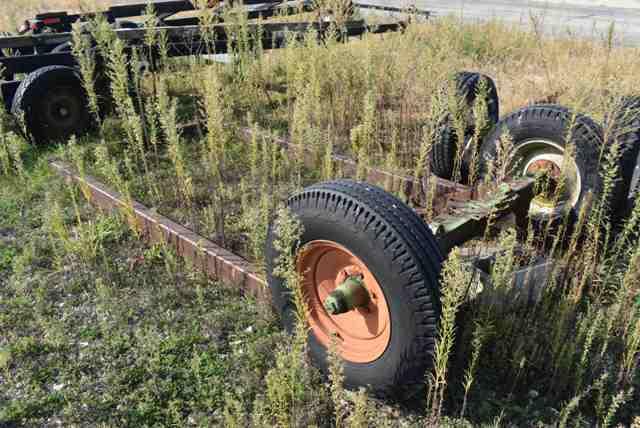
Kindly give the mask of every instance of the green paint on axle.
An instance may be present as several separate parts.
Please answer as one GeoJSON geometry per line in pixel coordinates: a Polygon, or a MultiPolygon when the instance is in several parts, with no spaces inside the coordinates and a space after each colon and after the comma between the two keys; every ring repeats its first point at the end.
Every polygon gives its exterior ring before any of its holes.
{"type": "Polygon", "coordinates": [[[358,307],[363,307],[368,305],[370,301],[370,296],[364,285],[362,278],[355,276],[350,276],[329,295],[324,302],[324,307],[329,314],[334,315],[345,313],[358,307]]]}

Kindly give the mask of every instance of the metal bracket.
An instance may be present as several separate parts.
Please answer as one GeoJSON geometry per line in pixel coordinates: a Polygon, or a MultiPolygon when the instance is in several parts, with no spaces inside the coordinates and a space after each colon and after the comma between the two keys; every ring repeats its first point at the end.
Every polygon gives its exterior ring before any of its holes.
{"type": "Polygon", "coordinates": [[[463,243],[476,236],[483,233],[490,221],[496,221],[508,214],[514,213],[519,224],[526,219],[529,205],[534,196],[534,188],[535,178],[526,178],[519,180],[500,184],[497,190],[488,194],[483,198],[461,202],[451,201],[447,207],[451,208],[449,213],[439,216],[429,225],[437,240],[443,252],[447,253],[454,247],[463,243]]]}

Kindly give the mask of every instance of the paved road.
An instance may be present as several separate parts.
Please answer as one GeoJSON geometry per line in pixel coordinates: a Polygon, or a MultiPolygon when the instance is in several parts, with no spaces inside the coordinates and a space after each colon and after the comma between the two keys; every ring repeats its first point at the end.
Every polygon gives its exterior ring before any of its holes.
{"type": "MultiPolygon", "coordinates": [[[[499,18],[507,22],[529,26],[531,15],[542,17],[545,31],[550,34],[561,34],[570,31],[581,36],[598,37],[598,34],[606,34],[611,23],[615,23],[615,27],[624,44],[633,45],[640,45],[640,0],[480,0],[354,0],[355,3],[362,3],[399,6],[414,5],[420,8],[432,11],[438,16],[455,14],[469,20],[487,20],[493,18],[499,18]]],[[[117,4],[138,2],[141,0],[111,0],[117,4]]]]}
{"type": "Polygon", "coordinates": [[[552,34],[560,34],[569,31],[581,35],[591,37],[598,34],[605,34],[613,21],[624,44],[640,45],[640,0],[554,0],[542,1],[520,0],[377,0],[356,0],[356,2],[383,5],[405,6],[409,4],[414,4],[419,8],[433,11],[438,15],[444,15],[455,14],[469,20],[485,20],[497,17],[507,22],[529,25],[531,14],[543,17],[544,30],[552,34]]]}

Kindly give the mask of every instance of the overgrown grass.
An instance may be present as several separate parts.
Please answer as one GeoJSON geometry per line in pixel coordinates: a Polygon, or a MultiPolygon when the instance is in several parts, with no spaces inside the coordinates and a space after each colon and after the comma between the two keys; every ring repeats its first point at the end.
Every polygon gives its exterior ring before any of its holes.
{"type": "MultiPolygon", "coordinates": [[[[550,249],[545,244],[550,231],[509,230],[497,237],[487,231],[480,245],[501,245],[491,277],[500,298],[463,302],[461,283],[470,279],[460,252],[454,252],[444,271],[442,329],[434,366],[417,398],[389,405],[342,389],[340,363],[333,359],[328,385],[306,361],[301,331],[291,340],[278,331],[268,309],[191,271],[166,248],[144,246],[122,220],[100,215],[88,208],[81,193],[52,178],[44,160],[49,155],[26,147],[2,116],[0,240],[0,317],[0,423],[22,425],[105,423],[111,425],[199,425],[360,426],[414,424],[479,424],[604,426],[631,425],[640,412],[640,381],[637,372],[640,344],[640,244],[637,239],[640,203],[617,235],[609,222],[610,209],[606,202],[580,214],[577,230],[559,230],[550,249]],[[559,260],[539,302],[527,306],[513,301],[512,273],[544,255],[559,260]]],[[[108,66],[116,108],[94,134],[59,149],[58,153],[82,172],[100,177],[131,200],[137,199],[260,265],[268,223],[288,194],[312,182],[346,176],[331,160],[331,154],[345,154],[359,161],[354,177],[363,178],[365,166],[374,165],[420,177],[425,169],[444,82],[457,70],[478,70],[496,78],[503,114],[533,101],[559,102],[603,122],[617,107],[622,95],[635,95],[640,62],[636,49],[614,47],[615,36],[600,42],[571,39],[541,39],[535,18],[528,32],[498,23],[466,24],[450,18],[410,27],[402,34],[364,37],[347,44],[331,38],[319,44],[313,34],[274,53],[254,48],[242,16],[229,27],[239,39],[231,65],[211,64],[199,58],[165,59],[131,91],[127,60],[104,26],[99,38],[111,61],[108,66]],[[288,153],[258,136],[247,140],[243,129],[258,126],[289,137],[295,149],[288,153]],[[178,124],[198,122],[186,132],[178,124]]],[[[609,162],[615,151],[602,142],[602,175],[616,179],[609,162]]],[[[295,284],[291,262],[282,274],[295,284]]],[[[82,64],[86,76],[93,69],[88,61],[82,64]]]]}

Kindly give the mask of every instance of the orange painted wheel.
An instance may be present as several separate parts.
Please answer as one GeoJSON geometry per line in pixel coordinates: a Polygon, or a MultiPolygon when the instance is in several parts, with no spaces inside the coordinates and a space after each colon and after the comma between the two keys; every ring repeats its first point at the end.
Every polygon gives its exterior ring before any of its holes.
{"type": "Polygon", "coordinates": [[[375,393],[386,395],[417,382],[422,384],[425,371],[431,364],[440,310],[438,283],[442,258],[435,238],[423,220],[406,204],[377,187],[348,180],[340,180],[311,186],[288,199],[287,204],[291,214],[299,223],[301,232],[297,243],[290,243],[290,254],[279,239],[290,236],[291,225],[278,219],[270,226],[265,255],[268,280],[274,307],[279,314],[283,325],[289,332],[298,332],[299,308],[287,279],[279,275],[282,264],[282,255],[294,256],[306,302],[308,345],[307,350],[311,361],[324,373],[330,373],[329,349],[334,339],[343,362],[344,386],[348,388],[368,387],[375,393]],[[289,235],[280,235],[283,226],[289,235]]]}
{"type": "Polygon", "coordinates": [[[303,279],[303,286],[308,306],[307,318],[314,335],[323,346],[328,347],[335,333],[339,352],[343,359],[357,363],[366,363],[374,361],[382,355],[388,346],[391,335],[391,321],[388,305],[382,289],[375,277],[362,261],[345,247],[332,241],[316,240],[306,244],[298,258],[298,270],[303,279]],[[334,290],[350,276],[362,277],[363,284],[371,297],[368,306],[353,309],[345,313],[333,315],[329,314],[323,304],[329,295],[334,290]]]}

